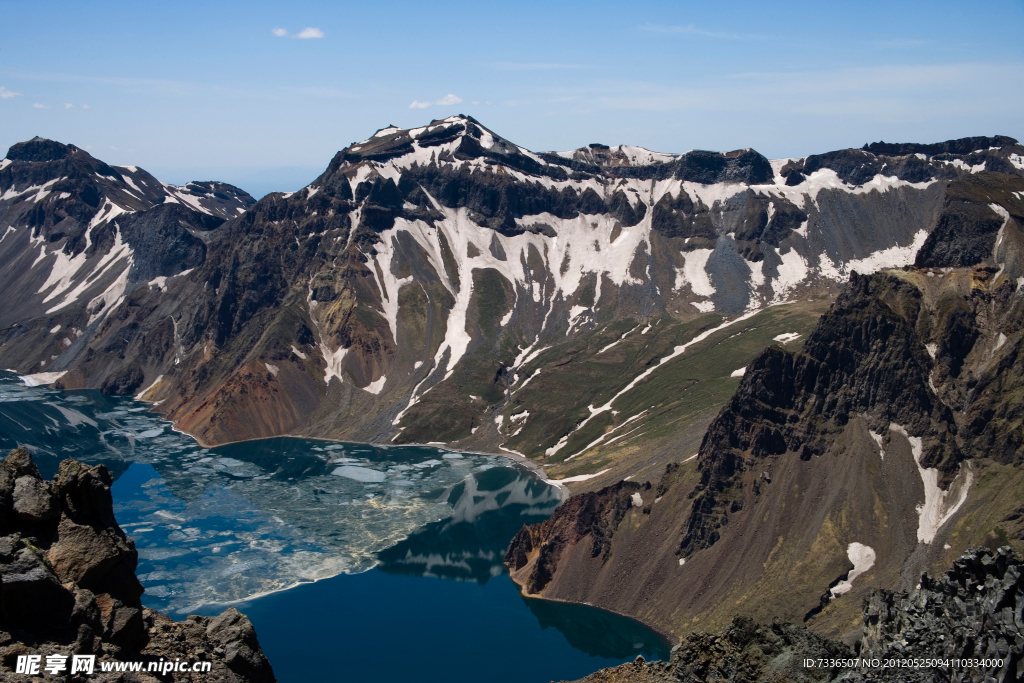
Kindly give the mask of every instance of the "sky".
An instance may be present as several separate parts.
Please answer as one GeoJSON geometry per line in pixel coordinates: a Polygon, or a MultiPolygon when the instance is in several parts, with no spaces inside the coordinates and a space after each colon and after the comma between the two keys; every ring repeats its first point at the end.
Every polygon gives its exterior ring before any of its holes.
{"type": "Polygon", "coordinates": [[[295,190],[316,178],[337,151],[388,125],[412,127],[457,113],[469,114],[500,135],[533,151],[573,149],[594,142],[637,145],[664,152],[753,148],[770,158],[795,157],[876,142],[930,142],[976,135],[1024,135],[1024,0],[989,2],[726,3],[619,0],[615,2],[232,2],[12,2],[0,0],[0,150],[37,135],[77,145],[111,164],[141,166],[169,183],[211,178],[235,183],[258,197],[272,190],[295,190]]]}

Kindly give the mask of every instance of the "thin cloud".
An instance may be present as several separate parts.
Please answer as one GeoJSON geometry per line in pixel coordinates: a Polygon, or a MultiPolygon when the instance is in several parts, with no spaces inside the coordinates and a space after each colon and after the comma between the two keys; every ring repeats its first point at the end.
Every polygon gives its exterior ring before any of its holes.
{"type": "Polygon", "coordinates": [[[81,108],[85,109],[89,109],[91,107],[87,104],[83,104],[82,103],[81,108]]]}
{"type": "Polygon", "coordinates": [[[434,105],[441,106],[448,106],[460,104],[464,101],[461,98],[453,94],[450,93],[445,96],[433,102],[427,101],[422,101],[424,102],[414,100],[409,106],[410,109],[424,109],[434,105]]]}
{"type": "Polygon", "coordinates": [[[593,68],[591,65],[559,63],[530,63],[508,62],[496,62],[490,64],[491,68],[506,71],[556,70],[577,69],[588,69],[593,68]]]}
{"type": "Polygon", "coordinates": [[[10,99],[21,95],[21,93],[12,91],[6,88],[7,87],[0,86],[0,99],[10,99]]]}
{"type": "Polygon", "coordinates": [[[672,25],[654,24],[648,23],[639,27],[639,30],[649,32],[671,34],[688,34],[720,39],[739,40],[760,38],[760,36],[738,34],[729,32],[721,32],[704,29],[691,24],[685,25],[672,25]]]}
{"type": "Polygon", "coordinates": [[[39,103],[35,103],[34,102],[33,107],[39,109],[46,109],[51,108],[47,105],[39,103]]]}
{"type": "MultiPolygon", "coordinates": [[[[325,34],[321,29],[313,27],[307,27],[296,33],[291,35],[290,38],[301,39],[317,39],[324,38],[325,34]]],[[[288,30],[283,28],[272,28],[272,34],[277,37],[289,37],[288,30]]]]}
{"type": "Polygon", "coordinates": [[[71,103],[65,103],[64,107],[67,109],[74,108],[75,105],[71,103]]]}

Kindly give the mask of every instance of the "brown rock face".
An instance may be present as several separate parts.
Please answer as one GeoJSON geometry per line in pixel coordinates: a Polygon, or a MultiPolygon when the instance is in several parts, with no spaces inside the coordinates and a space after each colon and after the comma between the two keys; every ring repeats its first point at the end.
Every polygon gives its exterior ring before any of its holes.
{"type": "Polygon", "coordinates": [[[589,536],[591,540],[590,557],[607,561],[611,548],[611,539],[627,511],[633,507],[633,496],[644,490],[643,486],[634,482],[623,481],[599,491],[586,493],[572,498],[557,509],[548,520],[533,526],[524,526],[512,540],[504,559],[515,579],[530,594],[541,594],[552,578],[564,549],[578,543],[589,536]]]}
{"type": "MultiPolygon", "coordinates": [[[[116,524],[110,490],[111,476],[104,466],[89,467],[73,460],[63,461],[54,482],[43,481],[27,450],[11,451],[0,469],[0,681],[30,681],[34,678],[13,673],[17,655],[93,654],[101,661],[209,661],[212,669],[201,680],[222,683],[274,683],[275,676],[258,643],[254,629],[246,617],[232,608],[215,618],[192,617],[179,624],[154,611],[143,608],[140,599],[144,589],[134,574],[138,555],[133,543],[116,524]]],[[[121,681],[123,674],[101,674],[97,664],[97,675],[88,680],[121,681]]],[[[191,681],[190,673],[171,672],[164,680],[191,681]]],[[[137,680],[158,680],[144,675],[137,680]]]]}

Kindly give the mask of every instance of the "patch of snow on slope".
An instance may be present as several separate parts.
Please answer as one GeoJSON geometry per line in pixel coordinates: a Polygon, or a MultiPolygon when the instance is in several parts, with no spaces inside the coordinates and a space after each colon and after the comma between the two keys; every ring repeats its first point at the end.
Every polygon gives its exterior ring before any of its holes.
{"type": "Polygon", "coordinates": [[[363,390],[375,395],[378,395],[383,389],[387,379],[385,375],[382,375],[379,379],[373,382],[362,388],[363,390]]]}
{"type": "Polygon", "coordinates": [[[845,272],[850,273],[855,270],[859,273],[872,273],[882,269],[899,268],[913,263],[917,253],[926,241],[928,234],[925,230],[920,230],[915,235],[911,244],[905,247],[895,246],[883,250],[877,251],[862,259],[853,259],[846,264],[845,272]]]}
{"type": "Polygon", "coordinates": [[[134,398],[134,400],[141,401],[146,394],[155,387],[158,383],[162,381],[163,375],[161,374],[147,387],[137,394],[134,398]]]}
{"type": "Polygon", "coordinates": [[[292,352],[302,360],[306,360],[307,356],[305,353],[296,348],[297,347],[292,343],[291,348],[292,352]]]}
{"type": "Polygon", "coordinates": [[[786,300],[787,295],[798,285],[806,279],[809,271],[806,259],[798,253],[795,249],[791,248],[785,254],[781,254],[779,248],[773,248],[782,262],[777,268],[779,277],[772,279],[771,284],[773,292],[772,303],[778,303],[786,300]]]}
{"type": "Polygon", "coordinates": [[[849,543],[847,551],[848,558],[853,563],[854,567],[849,573],[847,579],[840,582],[829,591],[834,598],[849,592],[853,588],[852,584],[855,579],[872,568],[876,560],[876,553],[871,547],[857,542],[849,543]]]}
{"type": "Polygon", "coordinates": [[[631,500],[633,507],[639,508],[643,508],[643,500],[639,492],[634,492],[631,496],[631,500]]]}
{"type": "Polygon", "coordinates": [[[1004,238],[1005,230],[1010,218],[1008,211],[1000,205],[990,202],[989,207],[1003,219],[1003,221],[997,234],[997,238],[992,252],[994,260],[1001,266],[1000,271],[995,275],[996,279],[1000,275],[1005,267],[1005,263],[999,261],[998,256],[999,250],[1004,238]]]}
{"type": "Polygon", "coordinates": [[[907,439],[911,447],[915,463],[923,482],[925,494],[925,502],[917,507],[919,522],[917,537],[919,542],[929,544],[933,541],[938,529],[955,514],[966,499],[973,480],[973,474],[969,461],[962,462],[960,470],[948,490],[942,490],[938,484],[938,468],[925,468],[921,463],[922,453],[922,437],[911,437],[903,426],[892,422],[890,429],[899,433],[907,439]]]}
{"type": "Polygon", "coordinates": [[[575,476],[563,478],[557,481],[564,484],[564,483],[579,482],[598,477],[610,471],[610,468],[591,474],[575,475],[575,476]]]}
{"type": "Polygon", "coordinates": [[[321,353],[327,364],[324,377],[325,384],[329,385],[332,377],[336,377],[339,381],[343,383],[341,364],[348,351],[348,348],[341,347],[332,352],[326,344],[322,342],[319,345],[321,353]]]}
{"type": "Polygon", "coordinates": [[[802,335],[798,333],[789,332],[787,333],[783,333],[774,337],[773,340],[774,341],[780,342],[785,345],[801,337],[802,335]]]}
{"type": "Polygon", "coordinates": [[[871,437],[875,442],[879,449],[880,458],[884,461],[885,453],[883,443],[883,435],[874,432],[869,429],[869,433],[871,437]]]}
{"type": "Polygon", "coordinates": [[[745,366],[733,371],[730,375],[730,377],[735,378],[744,376],[746,368],[745,366]]]}
{"type": "Polygon", "coordinates": [[[623,340],[631,333],[640,327],[638,323],[635,327],[621,335],[617,340],[615,340],[598,351],[595,355],[599,355],[603,353],[618,344],[623,340]]]}
{"type": "Polygon", "coordinates": [[[62,377],[67,371],[59,372],[48,372],[25,375],[18,375],[26,387],[33,387],[52,384],[62,377]]]}
{"type": "Polygon", "coordinates": [[[675,290],[680,290],[684,284],[689,283],[694,294],[705,297],[709,297],[715,294],[716,289],[712,284],[706,270],[706,266],[713,249],[696,249],[684,254],[684,267],[676,270],[675,290]]]}

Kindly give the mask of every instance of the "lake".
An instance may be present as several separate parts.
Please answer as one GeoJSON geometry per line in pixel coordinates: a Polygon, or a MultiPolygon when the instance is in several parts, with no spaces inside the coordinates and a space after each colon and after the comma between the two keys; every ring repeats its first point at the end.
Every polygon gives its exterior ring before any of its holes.
{"type": "Polygon", "coordinates": [[[560,491],[508,458],[421,446],[390,447],[290,438],[267,439],[205,449],[150,412],[146,404],[87,391],[56,392],[43,387],[26,387],[13,373],[0,373],[0,449],[29,446],[44,476],[50,477],[64,457],[105,464],[116,478],[112,491],[118,522],[137,544],[144,604],[181,620],[188,613],[215,614],[231,603],[249,616],[280,681],[286,683],[313,680],[538,682],[574,678],[644,655],[647,659],[668,657],[668,646],[661,636],[636,621],[593,607],[522,598],[500,561],[510,540],[523,525],[543,521],[560,502],[560,491]]]}

